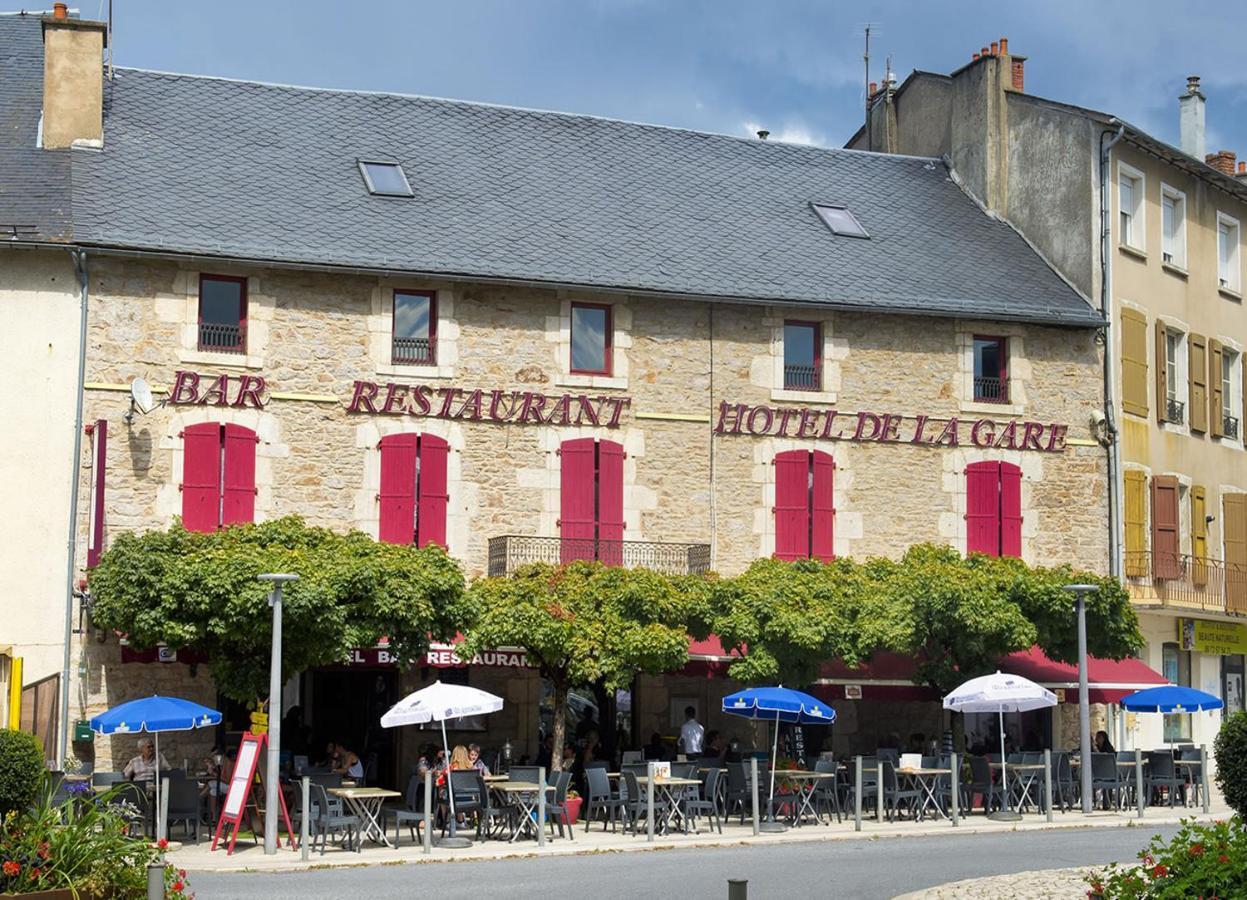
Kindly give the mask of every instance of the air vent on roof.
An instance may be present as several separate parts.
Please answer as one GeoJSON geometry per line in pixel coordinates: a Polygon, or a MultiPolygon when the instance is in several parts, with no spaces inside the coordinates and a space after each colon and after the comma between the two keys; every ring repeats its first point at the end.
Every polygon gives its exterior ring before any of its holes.
{"type": "Polygon", "coordinates": [[[870,236],[861,224],[847,208],[840,206],[812,203],[813,207],[828,228],[836,235],[868,239],[870,236]]]}
{"type": "Polygon", "coordinates": [[[372,195],[398,197],[410,197],[415,196],[399,163],[358,160],[358,164],[368,190],[372,195]]]}

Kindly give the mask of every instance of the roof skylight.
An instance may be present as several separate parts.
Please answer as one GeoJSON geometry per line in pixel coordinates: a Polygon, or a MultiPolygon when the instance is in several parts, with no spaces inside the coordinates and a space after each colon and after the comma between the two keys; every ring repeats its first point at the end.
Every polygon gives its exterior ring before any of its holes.
{"type": "Polygon", "coordinates": [[[813,207],[825,224],[833,234],[858,238],[869,239],[870,235],[847,207],[814,203],[813,207]]]}
{"type": "Polygon", "coordinates": [[[411,188],[400,164],[392,162],[381,162],[360,160],[358,164],[369,192],[374,195],[397,197],[413,197],[414,193],[411,188]]]}

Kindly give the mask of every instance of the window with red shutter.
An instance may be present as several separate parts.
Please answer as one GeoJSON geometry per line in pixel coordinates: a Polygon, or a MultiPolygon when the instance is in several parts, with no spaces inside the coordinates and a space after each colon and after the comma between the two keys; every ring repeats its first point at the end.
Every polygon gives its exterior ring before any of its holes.
{"type": "Polygon", "coordinates": [[[810,533],[810,557],[829,563],[834,557],[833,541],[834,533],[834,505],[833,494],[835,465],[831,456],[821,451],[812,451],[811,456],[811,487],[810,498],[811,510],[810,533]]]}
{"type": "Polygon", "coordinates": [[[226,423],[223,427],[223,455],[222,474],[223,490],[221,510],[221,525],[253,523],[256,491],[255,480],[255,458],[258,439],[254,432],[244,427],[226,423]]]}
{"type": "Polygon", "coordinates": [[[991,461],[970,464],[966,469],[966,553],[977,552],[992,556],[1021,556],[1021,470],[1015,464],[991,461]]]}
{"type": "Polygon", "coordinates": [[[254,431],[237,425],[209,422],[189,426],[182,431],[183,449],[182,521],[187,530],[207,532],[214,531],[223,525],[252,522],[254,518],[255,493],[255,456],[258,439],[254,431]]]}
{"type": "Polygon", "coordinates": [[[1000,470],[1000,555],[1020,558],[1022,554],[1021,537],[1022,516],[1021,511],[1021,469],[1012,463],[1001,463],[1000,470]]]}
{"type": "Polygon", "coordinates": [[[622,446],[614,442],[584,438],[565,441],[560,447],[561,469],[560,533],[561,541],[561,561],[565,563],[580,559],[597,559],[612,565],[621,564],[625,526],[623,514],[623,466],[625,455],[622,446]]]}
{"type": "Polygon", "coordinates": [[[449,446],[445,440],[436,436],[405,433],[385,436],[380,443],[380,474],[378,539],[384,542],[420,546],[435,543],[446,546],[448,495],[447,473],[449,446]]]}
{"type": "Polygon", "coordinates": [[[834,520],[834,462],[831,456],[821,451],[793,450],[777,454],[775,458],[775,506],[776,528],[775,557],[784,560],[814,558],[829,562],[833,558],[834,520]]]}
{"type": "Polygon", "coordinates": [[[596,511],[598,547],[598,559],[609,565],[621,565],[623,561],[624,520],[623,511],[623,467],[625,454],[621,445],[612,441],[602,440],[597,443],[597,507],[596,511]]]}
{"type": "Polygon", "coordinates": [[[423,547],[432,542],[447,547],[447,534],[448,483],[447,472],[449,447],[445,439],[432,435],[420,435],[418,451],[417,515],[416,522],[417,546],[423,547]]]}

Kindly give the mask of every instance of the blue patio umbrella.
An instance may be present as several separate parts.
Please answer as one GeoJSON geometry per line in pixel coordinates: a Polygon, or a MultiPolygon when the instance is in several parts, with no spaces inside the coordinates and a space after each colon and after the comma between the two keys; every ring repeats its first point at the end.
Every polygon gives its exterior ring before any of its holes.
{"type": "Polygon", "coordinates": [[[159,809],[160,767],[159,733],[169,731],[186,731],[219,724],[223,718],[220,712],[182,698],[154,695],[125,702],[90,719],[90,729],[99,734],[106,735],[148,732],[155,735],[155,772],[156,808],[159,809]]]}
{"type": "Polygon", "coordinates": [[[1165,685],[1138,691],[1123,698],[1119,704],[1128,711],[1137,712],[1170,713],[1187,713],[1224,708],[1224,702],[1215,695],[1192,688],[1174,685],[1165,685]]]}
{"type": "Polygon", "coordinates": [[[811,695],[781,686],[774,687],[760,687],[750,688],[725,696],[722,701],[722,711],[727,714],[749,718],[775,722],[769,795],[770,819],[770,830],[776,830],[774,819],[774,763],[777,752],[779,723],[800,724],[833,724],[836,716],[834,709],[811,695]]]}

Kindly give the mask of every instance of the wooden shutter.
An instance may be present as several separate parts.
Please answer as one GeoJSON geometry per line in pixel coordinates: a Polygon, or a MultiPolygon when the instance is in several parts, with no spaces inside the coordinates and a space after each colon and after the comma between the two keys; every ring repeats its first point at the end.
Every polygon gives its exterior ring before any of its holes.
{"type": "Polygon", "coordinates": [[[418,443],[419,472],[417,489],[416,538],[417,546],[422,547],[432,542],[447,547],[448,478],[447,474],[449,447],[446,441],[438,436],[428,434],[420,436],[418,443]]]}
{"type": "Polygon", "coordinates": [[[92,433],[92,487],[90,499],[88,544],[87,553],[87,568],[93,568],[98,564],[103,547],[105,508],[108,421],[104,419],[95,421],[92,433]]]}
{"type": "Polygon", "coordinates": [[[1000,463],[1000,555],[1004,556],[1021,557],[1021,528],[1022,524],[1021,505],[1021,469],[1012,463],[1000,463]]]}
{"type": "Polygon", "coordinates": [[[1122,396],[1122,407],[1125,412],[1144,417],[1148,415],[1148,375],[1147,322],[1145,315],[1137,310],[1123,308],[1121,312],[1122,396]]]}
{"type": "Polygon", "coordinates": [[[1000,462],[986,461],[970,464],[966,469],[966,514],[967,530],[966,553],[977,552],[993,556],[1000,556],[1001,545],[1000,462]]]}
{"type": "Polygon", "coordinates": [[[775,556],[783,561],[810,558],[810,513],[809,508],[810,480],[810,452],[803,450],[781,452],[775,456],[775,556]]]}
{"type": "Polygon", "coordinates": [[[1222,527],[1225,553],[1226,579],[1226,611],[1233,613],[1247,613],[1247,494],[1227,493],[1222,496],[1223,512],[1223,523],[1222,527]]]}
{"type": "Polygon", "coordinates": [[[1240,390],[1242,406],[1239,418],[1239,438],[1247,447],[1247,350],[1239,353],[1240,363],[1240,390]]]}
{"type": "Polygon", "coordinates": [[[1191,488],[1192,579],[1195,585],[1202,586],[1207,582],[1207,516],[1206,493],[1204,486],[1196,485],[1191,488]]]}
{"type": "Polygon", "coordinates": [[[624,450],[620,444],[607,440],[600,440],[597,449],[597,513],[596,517],[598,544],[598,559],[610,565],[622,565],[623,546],[625,527],[623,510],[624,450]]]}
{"type": "Polygon", "coordinates": [[[1148,574],[1149,568],[1147,564],[1146,507],[1146,477],[1142,471],[1135,469],[1128,469],[1123,471],[1124,487],[1124,498],[1125,568],[1127,576],[1142,577],[1148,574]]]}
{"type": "Polygon", "coordinates": [[[415,537],[416,513],[415,498],[418,449],[418,436],[414,434],[390,434],[380,440],[380,474],[378,539],[384,542],[407,545],[412,543],[415,537]]]}
{"type": "MultiPolygon", "coordinates": [[[[1188,338],[1189,408],[1189,423],[1192,431],[1202,433],[1208,431],[1209,415],[1212,409],[1208,389],[1210,372],[1208,354],[1208,343],[1202,335],[1190,334],[1188,338]]],[[[1218,420],[1214,413],[1214,428],[1218,420]]],[[[1216,384],[1219,390],[1219,380],[1216,384]]]]}
{"type": "Polygon", "coordinates": [[[1209,386],[1207,407],[1210,424],[1210,434],[1215,437],[1224,436],[1222,371],[1223,361],[1223,345],[1218,341],[1214,339],[1208,342],[1207,378],[1209,386]]]}
{"type": "Polygon", "coordinates": [[[183,449],[182,519],[183,527],[191,531],[210,532],[217,530],[221,521],[221,493],[222,429],[219,423],[209,422],[188,426],[182,431],[183,449]]]}
{"type": "Polygon", "coordinates": [[[1154,577],[1160,579],[1172,579],[1181,576],[1178,487],[1177,479],[1172,476],[1153,476],[1152,481],[1152,557],[1154,577]]]}
{"type": "Polygon", "coordinates": [[[812,466],[812,481],[810,497],[811,510],[810,519],[810,556],[828,563],[834,558],[834,460],[828,453],[814,450],[811,454],[812,466]]]}
{"type": "Polygon", "coordinates": [[[561,468],[560,520],[561,562],[566,563],[576,560],[591,560],[595,558],[596,490],[596,443],[593,437],[563,441],[560,448],[561,468]]]}
{"type": "Polygon", "coordinates": [[[239,425],[225,424],[223,428],[224,442],[222,517],[222,525],[249,523],[254,521],[256,489],[255,481],[257,436],[255,432],[239,425]]]}
{"type": "Polygon", "coordinates": [[[1163,424],[1166,420],[1167,404],[1167,329],[1165,323],[1158,319],[1155,324],[1155,374],[1156,396],[1156,417],[1158,422],[1163,424]]]}

